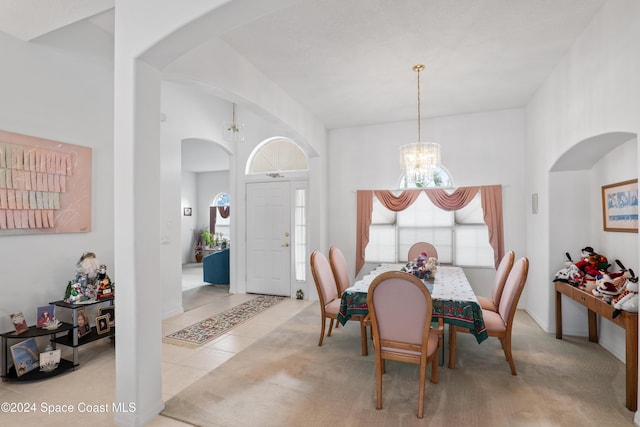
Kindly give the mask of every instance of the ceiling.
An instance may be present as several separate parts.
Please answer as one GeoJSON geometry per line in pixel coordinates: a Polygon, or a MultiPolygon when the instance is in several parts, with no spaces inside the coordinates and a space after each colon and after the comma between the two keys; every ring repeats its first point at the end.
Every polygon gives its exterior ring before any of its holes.
{"type": "MultiPolygon", "coordinates": [[[[432,117],[522,107],[559,62],[606,0],[300,0],[299,2],[238,26],[220,37],[249,60],[267,77],[281,87],[330,129],[413,119],[417,117],[417,74],[411,70],[414,64],[423,63],[427,68],[421,75],[422,117],[432,117]]],[[[82,20],[111,31],[113,27],[113,0],[0,0],[0,30],[23,40],[42,38],[56,29],[74,25],[82,20]]]]}

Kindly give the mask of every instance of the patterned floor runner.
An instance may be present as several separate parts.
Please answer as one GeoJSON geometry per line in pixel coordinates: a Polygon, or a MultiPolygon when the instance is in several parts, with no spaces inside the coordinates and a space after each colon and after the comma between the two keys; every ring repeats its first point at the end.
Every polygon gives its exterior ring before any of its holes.
{"type": "Polygon", "coordinates": [[[170,334],[163,338],[163,342],[182,346],[193,347],[202,345],[227,332],[236,326],[242,323],[268,308],[281,302],[286,297],[265,295],[260,295],[228,310],[217,314],[205,320],[194,324],[176,332],[170,334]]]}

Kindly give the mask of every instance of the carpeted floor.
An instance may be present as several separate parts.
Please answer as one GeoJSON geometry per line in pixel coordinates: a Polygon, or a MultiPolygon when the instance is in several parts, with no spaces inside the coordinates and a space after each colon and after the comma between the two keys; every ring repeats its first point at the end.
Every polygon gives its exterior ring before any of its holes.
{"type": "Polygon", "coordinates": [[[479,345],[471,335],[459,333],[457,365],[455,370],[440,366],[440,384],[426,383],[425,419],[416,419],[418,385],[417,366],[389,361],[383,380],[383,410],[375,410],[375,363],[371,343],[369,357],[360,356],[359,325],[354,322],[338,329],[318,347],[320,316],[318,304],[314,304],[168,401],[162,414],[198,426],[418,426],[633,426],[633,413],[625,408],[625,366],[601,347],[582,338],[565,337],[563,341],[545,333],[523,312],[517,312],[513,341],[513,349],[518,376],[512,376],[497,339],[491,338],[479,345]]]}

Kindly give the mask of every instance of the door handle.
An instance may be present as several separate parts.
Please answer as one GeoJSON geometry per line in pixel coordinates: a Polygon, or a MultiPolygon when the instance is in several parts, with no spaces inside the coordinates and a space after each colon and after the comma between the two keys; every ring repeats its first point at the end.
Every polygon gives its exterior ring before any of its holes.
{"type": "Polygon", "coordinates": [[[287,242],[286,242],[280,246],[284,247],[289,247],[289,243],[287,242]]]}

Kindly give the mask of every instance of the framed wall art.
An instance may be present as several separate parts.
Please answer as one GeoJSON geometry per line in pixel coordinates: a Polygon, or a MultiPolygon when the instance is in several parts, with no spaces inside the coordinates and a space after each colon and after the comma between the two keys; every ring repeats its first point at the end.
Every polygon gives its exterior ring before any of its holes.
{"type": "Polygon", "coordinates": [[[186,216],[192,216],[192,208],[190,207],[186,207],[184,208],[183,209],[183,215],[186,216]]]}
{"type": "Polygon", "coordinates": [[[91,232],[91,170],[92,152],[91,148],[25,135],[0,130],[0,235],[85,232],[91,232]]]}
{"type": "Polygon", "coordinates": [[[603,225],[604,231],[617,232],[638,232],[638,180],[634,179],[603,186],[602,187],[603,225]]]}

